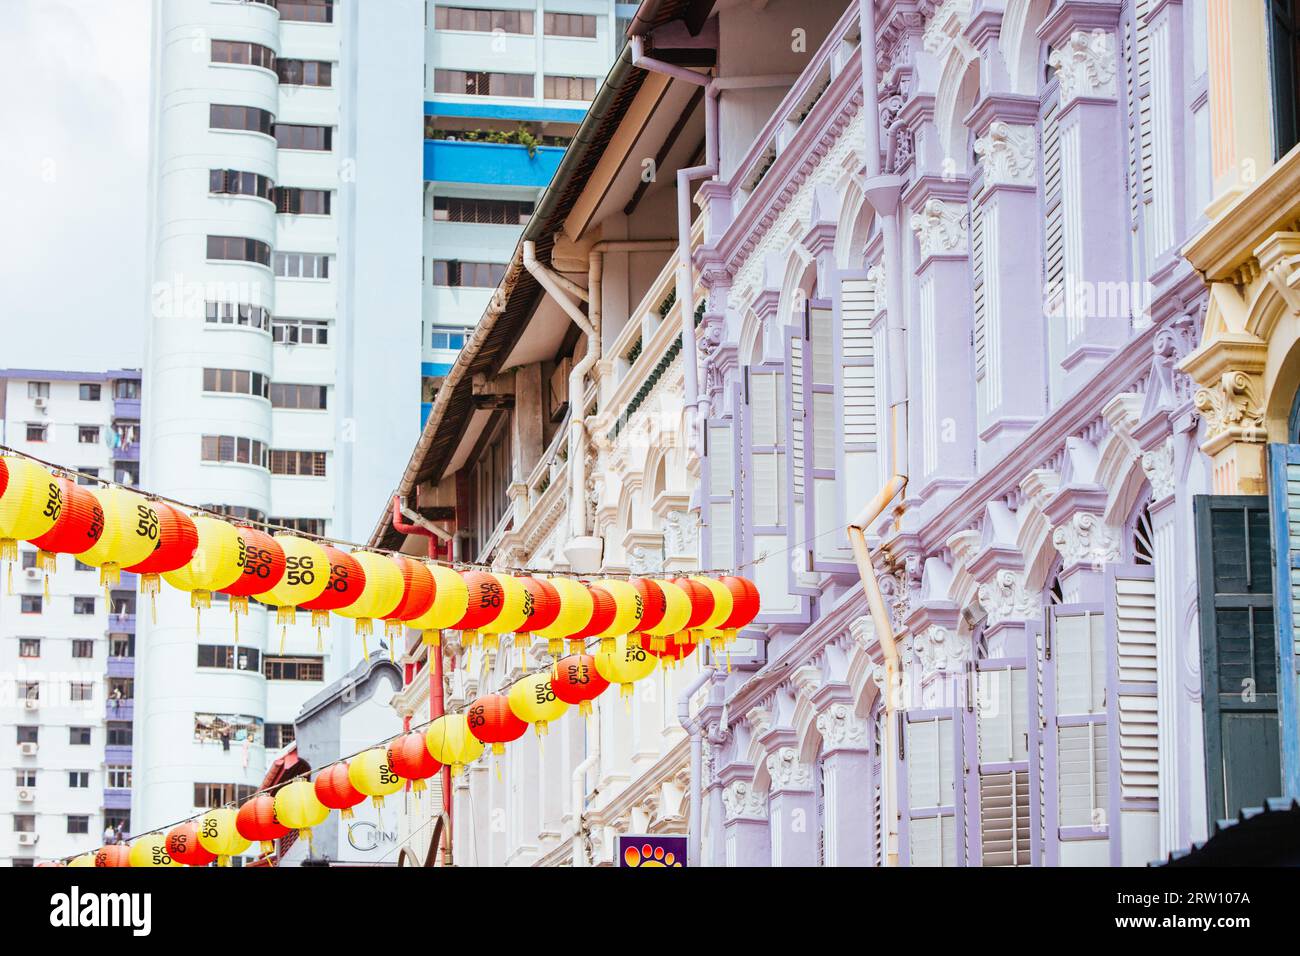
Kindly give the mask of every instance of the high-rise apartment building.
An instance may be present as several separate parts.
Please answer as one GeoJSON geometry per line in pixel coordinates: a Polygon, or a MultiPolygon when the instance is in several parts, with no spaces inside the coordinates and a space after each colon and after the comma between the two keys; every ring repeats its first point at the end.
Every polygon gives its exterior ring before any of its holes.
{"type": "MultiPolygon", "coordinates": [[[[0,670],[8,679],[0,691],[8,718],[0,729],[0,865],[31,866],[38,860],[69,855],[99,844],[105,826],[129,830],[132,778],[136,580],[130,573],[107,592],[101,587],[97,570],[66,554],[57,556],[57,570],[47,578],[37,562],[37,548],[24,542],[0,594],[0,670]]],[[[95,477],[133,484],[138,478],[140,442],[140,371],[134,370],[94,371],[0,370],[0,444],[63,465],[85,476],[77,480],[90,485],[95,477]]]]}

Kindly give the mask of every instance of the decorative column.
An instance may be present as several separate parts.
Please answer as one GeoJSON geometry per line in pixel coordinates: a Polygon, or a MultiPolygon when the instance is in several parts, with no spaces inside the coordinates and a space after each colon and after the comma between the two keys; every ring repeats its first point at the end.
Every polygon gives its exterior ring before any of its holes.
{"type": "Polygon", "coordinates": [[[1108,0],[1069,2],[1059,5],[1045,20],[1038,33],[1052,50],[1048,61],[1059,81],[1058,112],[1063,275],[1061,289],[1044,290],[1054,304],[1052,320],[1064,321],[1061,395],[1071,394],[1094,374],[1129,335],[1130,314],[1120,314],[1130,297],[1115,296],[1113,291],[1128,288],[1127,188],[1124,164],[1126,153],[1125,118],[1117,99],[1117,36],[1122,4],[1108,0]],[[1089,160],[1083,162],[1085,143],[1089,160]]]}
{"type": "Polygon", "coordinates": [[[1060,580],[1063,603],[1102,603],[1106,600],[1103,570],[1105,564],[1118,560],[1120,552],[1120,531],[1106,523],[1103,516],[1108,495],[1106,489],[1096,482],[1097,454],[1095,446],[1081,439],[1067,439],[1066,464],[1061,486],[1045,507],[1045,514],[1053,526],[1052,542],[1063,559],[1060,580]]]}
{"type": "Polygon", "coordinates": [[[1200,449],[1212,459],[1212,481],[1214,494],[1267,494],[1265,413],[1263,380],[1268,348],[1264,341],[1246,332],[1223,332],[1182,361],[1179,367],[1193,378],[1199,386],[1193,401],[1206,421],[1205,438],[1200,449]]]}
{"type": "Polygon", "coordinates": [[[914,386],[911,390],[915,429],[913,482],[909,486],[923,502],[939,494],[933,507],[939,507],[946,491],[953,495],[972,476],[977,432],[974,369],[971,353],[970,273],[968,260],[967,187],[966,180],[929,176],[919,179],[903,200],[913,212],[909,221],[918,244],[920,265],[917,271],[917,317],[908,334],[914,386]]]}
{"type": "Polygon", "coordinates": [[[1037,98],[1007,94],[986,96],[972,115],[971,128],[976,131],[975,151],[982,169],[982,188],[972,201],[972,253],[981,263],[977,277],[975,335],[982,348],[976,354],[981,460],[998,461],[1019,444],[1043,416],[1046,350],[1042,284],[1037,270],[1023,268],[1028,244],[1039,234],[1037,98]]]}
{"type": "Polygon", "coordinates": [[[873,847],[871,826],[874,810],[870,747],[866,721],[856,715],[849,701],[836,701],[816,716],[816,727],[822,739],[822,750],[824,845],[824,865],[829,866],[863,866],[871,864],[873,847]]]}
{"type": "MultiPolygon", "coordinates": [[[[746,867],[769,866],[772,861],[768,819],[767,794],[754,788],[752,780],[735,779],[721,787],[721,797],[724,811],[725,863],[726,867],[746,867]]],[[[734,766],[727,769],[730,776],[738,767],[734,766]]]]}
{"type": "Polygon", "coordinates": [[[811,767],[800,761],[798,751],[790,746],[780,748],[768,756],[766,764],[771,781],[769,808],[771,866],[817,866],[817,811],[811,767]]]}

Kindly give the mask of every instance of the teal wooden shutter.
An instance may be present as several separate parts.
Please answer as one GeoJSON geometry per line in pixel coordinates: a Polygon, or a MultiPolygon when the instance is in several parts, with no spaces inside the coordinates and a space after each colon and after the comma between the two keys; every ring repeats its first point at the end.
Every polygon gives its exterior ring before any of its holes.
{"type": "Polygon", "coordinates": [[[1270,515],[1273,532],[1273,584],[1277,614],[1277,633],[1280,725],[1282,746],[1281,761],[1283,794],[1300,800],[1300,655],[1300,623],[1296,618],[1296,609],[1300,602],[1300,445],[1274,444],[1269,447],[1270,473],[1270,515]]]}
{"type": "Polygon", "coordinates": [[[1273,586],[1268,501],[1266,496],[1199,496],[1194,497],[1197,550],[1208,809],[1211,832],[1217,820],[1236,816],[1242,808],[1258,805],[1279,794],[1281,786],[1277,692],[1277,658],[1273,605],[1273,586]]]}

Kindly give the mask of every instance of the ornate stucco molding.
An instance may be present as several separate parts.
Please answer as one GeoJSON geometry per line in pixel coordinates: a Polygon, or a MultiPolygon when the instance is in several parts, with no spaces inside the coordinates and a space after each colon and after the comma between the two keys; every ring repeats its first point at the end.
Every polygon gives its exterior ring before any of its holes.
{"type": "Polygon", "coordinates": [[[1242,370],[1226,370],[1211,386],[1198,388],[1194,397],[1194,403],[1207,421],[1207,443],[1224,435],[1231,435],[1234,441],[1261,442],[1265,441],[1264,412],[1258,397],[1254,376],[1242,370]]]}
{"type": "Polygon", "coordinates": [[[960,637],[950,629],[937,625],[932,625],[913,639],[913,649],[922,667],[923,677],[927,677],[935,673],[954,673],[963,669],[965,664],[971,657],[971,642],[960,637]]]}
{"type": "Polygon", "coordinates": [[[767,794],[752,787],[750,783],[743,781],[734,781],[721,791],[726,821],[736,820],[767,820],[767,794]]]}
{"type": "Polygon", "coordinates": [[[1065,522],[1054,529],[1052,537],[1053,544],[1062,556],[1066,567],[1082,564],[1098,566],[1118,560],[1120,538],[1116,529],[1106,524],[1102,518],[1089,512],[1076,512],[1065,522]]]}
{"type": "Polygon", "coordinates": [[[1175,489],[1174,460],[1173,442],[1167,439],[1155,448],[1144,452],[1141,457],[1141,467],[1152,489],[1153,501],[1159,501],[1173,494],[1175,489]]]}
{"type": "Polygon", "coordinates": [[[1095,29],[1089,33],[1081,30],[1072,32],[1064,44],[1051,52],[1047,63],[1057,72],[1062,108],[1080,97],[1099,98],[1114,98],[1116,94],[1116,47],[1114,35],[1104,30],[1095,29]]]}
{"type": "Polygon", "coordinates": [[[1014,125],[999,120],[992,123],[986,135],[976,139],[974,149],[985,172],[985,182],[990,185],[1034,186],[1037,174],[1036,157],[1037,149],[1035,132],[1032,126],[1014,125]]]}
{"type": "Polygon", "coordinates": [[[941,59],[944,52],[961,33],[969,22],[972,0],[942,0],[926,23],[922,39],[925,50],[941,59]]]}
{"type": "Polygon", "coordinates": [[[1010,620],[1026,620],[1038,615],[1041,605],[1039,595],[1025,589],[1023,577],[1007,568],[997,572],[992,581],[980,585],[978,592],[979,603],[988,616],[988,625],[994,625],[1010,620]]]}
{"type": "Polygon", "coordinates": [[[938,255],[963,255],[968,249],[968,237],[963,208],[934,197],[926,200],[920,211],[911,216],[910,224],[919,241],[922,258],[938,255]]]}
{"type": "Polygon", "coordinates": [[[879,262],[871,266],[866,275],[867,280],[872,283],[876,311],[884,311],[887,307],[887,281],[883,262],[879,262]]]}
{"type": "Polygon", "coordinates": [[[850,705],[843,703],[834,703],[817,716],[815,724],[822,739],[824,753],[839,750],[868,750],[868,733],[867,722],[856,715],[850,705]]]}
{"type": "Polygon", "coordinates": [[[665,518],[664,539],[667,557],[697,557],[699,545],[699,519],[693,512],[681,510],[668,511],[665,518]]]}
{"type": "Polygon", "coordinates": [[[771,781],[772,792],[810,791],[812,787],[812,776],[810,766],[800,761],[798,752],[790,747],[783,747],[768,756],[766,764],[771,781]]]}

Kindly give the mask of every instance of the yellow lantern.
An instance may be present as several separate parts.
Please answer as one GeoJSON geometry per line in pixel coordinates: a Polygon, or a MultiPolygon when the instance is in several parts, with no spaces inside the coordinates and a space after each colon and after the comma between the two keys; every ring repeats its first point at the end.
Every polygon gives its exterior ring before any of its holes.
{"type": "Polygon", "coordinates": [[[600,651],[611,652],[615,649],[616,638],[630,633],[637,628],[642,618],[644,607],[641,595],[634,585],[624,580],[609,579],[600,581],[601,587],[614,598],[616,609],[615,616],[609,627],[592,636],[600,638],[600,651]]]}
{"type": "Polygon", "coordinates": [[[529,617],[528,606],[528,592],[518,579],[508,574],[499,573],[491,575],[501,584],[503,595],[503,603],[500,611],[494,619],[480,628],[484,649],[496,649],[499,642],[499,635],[517,632],[529,617]]]}
{"type": "Polygon", "coordinates": [[[389,765],[386,747],[376,747],[363,752],[349,760],[348,780],[357,791],[371,797],[375,808],[381,808],[384,802],[383,797],[401,789],[405,782],[389,765]]]}
{"type": "Polygon", "coordinates": [[[730,618],[734,609],[734,596],[729,588],[719,580],[703,576],[695,575],[691,579],[705,586],[712,593],[714,600],[714,608],[712,613],[697,629],[701,637],[709,640],[714,653],[718,653],[726,641],[725,636],[720,629],[721,625],[730,618]]]}
{"type": "Polygon", "coordinates": [[[449,627],[462,620],[468,609],[468,588],[462,576],[451,568],[429,562],[427,566],[434,579],[435,593],[434,602],[425,614],[406,623],[408,627],[420,630],[424,644],[436,647],[440,644],[441,630],[449,627]]]}
{"type": "Polygon", "coordinates": [[[169,867],[180,868],[181,865],[170,856],[166,847],[166,835],[161,833],[154,833],[143,836],[132,843],[129,854],[130,866],[144,868],[169,867]]]}
{"type": "Polygon", "coordinates": [[[163,579],[173,587],[191,593],[191,606],[196,609],[196,618],[201,609],[211,607],[211,592],[229,587],[242,576],[246,555],[246,544],[233,525],[219,518],[196,513],[192,518],[198,537],[191,560],[179,569],[163,573],[163,579]]]}
{"type": "MultiPolygon", "coordinates": [[[[299,535],[274,535],[275,541],[282,547],[286,557],[286,573],[272,589],[253,597],[260,602],[277,608],[277,622],[284,628],[295,621],[297,606],[315,600],[325,589],[330,579],[330,566],[327,554],[321,546],[299,535]]],[[[282,645],[284,636],[282,629],[282,645]]]]}
{"type": "Polygon", "coordinates": [[[382,618],[393,612],[401,601],[405,590],[405,582],[402,570],[397,563],[386,555],[367,551],[352,551],[352,557],[361,565],[365,579],[365,585],[359,597],[349,605],[335,610],[338,615],[355,619],[355,632],[362,637],[364,657],[368,660],[368,650],[366,639],[373,631],[373,619],[382,618]]]}
{"type": "Polygon", "coordinates": [[[217,857],[218,866],[230,866],[230,856],[240,855],[251,846],[251,842],[239,833],[236,823],[236,811],[227,807],[208,811],[198,820],[198,837],[200,845],[217,857]]]}
{"type": "Polygon", "coordinates": [[[548,652],[553,656],[563,654],[563,639],[579,632],[590,622],[594,609],[594,601],[588,588],[577,581],[561,576],[547,579],[555,587],[560,599],[560,613],[552,624],[535,632],[538,636],[548,640],[548,652]]]}
{"type": "Polygon", "coordinates": [[[72,867],[95,867],[94,853],[85,853],[76,857],[68,862],[67,866],[72,867]]]}
{"type": "Polygon", "coordinates": [[[120,581],[120,569],[140,563],[151,555],[158,543],[160,521],[157,512],[144,496],[123,488],[108,487],[87,489],[100,502],[104,515],[104,531],[93,546],[77,557],[84,564],[100,567],[100,582],[106,586],[116,586],[120,581]]]}
{"type": "Polygon", "coordinates": [[[663,594],[665,608],[663,616],[659,622],[652,627],[644,629],[643,633],[651,636],[651,648],[660,652],[665,649],[667,637],[677,634],[683,630],[690,618],[692,611],[691,601],[686,592],[668,579],[655,579],[653,583],[663,594]]]}
{"type": "Polygon", "coordinates": [[[426,745],[434,759],[445,766],[450,766],[453,777],[460,774],[463,767],[478,759],[484,753],[484,745],[470,731],[466,715],[457,713],[438,717],[430,724],[425,736],[426,745]]]}
{"type": "Polygon", "coordinates": [[[26,458],[4,456],[0,461],[9,475],[0,495],[0,558],[7,562],[16,560],[18,555],[17,542],[21,539],[37,538],[50,531],[61,514],[63,504],[62,491],[59,481],[44,467],[26,458]]]}
{"type": "Polygon", "coordinates": [[[557,697],[552,687],[550,670],[546,669],[522,677],[511,686],[507,695],[511,711],[521,720],[534,725],[536,734],[541,737],[547,734],[549,723],[557,719],[567,711],[569,704],[557,697]]]}
{"type": "Polygon", "coordinates": [[[307,839],[310,853],[312,840],[312,828],[323,823],[328,817],[330,810],[318,799],[314,786],[306,777],[300,777],[283,786],[275,796],[274,807],[276,815],[282,824],[298,831],[299,836],[307,839]]]}
{"type": "Polygon", "coordinates": [[[617,639],[616,649],[612,652],[601,652],[595,655],[595,665],[598,673],[612,684],[617,683],[620,687],[620,695],[626,697],[632,694],[634,682],[640,680],[654,672],[658,664],[658,658],[641,647],[639,639],[622,636],[617,639]]]}

